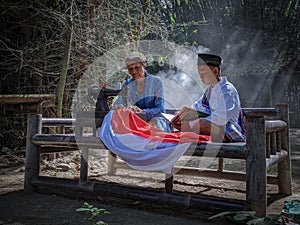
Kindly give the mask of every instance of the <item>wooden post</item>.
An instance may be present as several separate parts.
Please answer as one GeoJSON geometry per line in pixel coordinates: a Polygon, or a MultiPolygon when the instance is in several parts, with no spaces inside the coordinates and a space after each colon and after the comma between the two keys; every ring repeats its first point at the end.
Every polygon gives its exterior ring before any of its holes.
{"type": "Polygon", "coordinates": [[[249,151],[250,151],[246,161],[246,206],[250,209],[256,211],[256,215],[259,217],[262,217],[266,215],[267,200],[266,181],[266,144],[265,121],[265,117],[263,116],[248,115],[246,118],[247,129],[246,133],[247,137],[247,144],[249,151]]]}
{"type": "Polygon", "coordinates": [[[78,181],[83,182],[87,181],[88,175],[88,165],[89,149],[86,147],[82,147],[80,148],[81,150],[81,159],[80,163],[81,161],[80,170],[80,180],[78,181]]]}
{"type": "Polygon", "coordinates": [[[40,155],[38,147],[32,143],[32,137],[36,134],[40,134],[42,129],[42,115],[40,114],[28,114],[27,117],[27,127],[26,148],[26,155],[25,168],[24,187],[24,191],[27,192],[31,192],[34,190],[34,186],[31,183],[31,179],[39,175],[39,165],[40,155]]]}
{"type": "Polygon", "coordinates": [[[173,191],[173,183],[174,175],[173,177],[174,172],[174,168],[172,168],[172,172],[170,174],[166,174],[165,177],[166,177],[165,182],[165,191],[167,194],[171,194],[173,191]]]}
{"type": "Polygon", "coordinates": [[[271,153],[272,155],[276,155],[277,149],[276,136],[276,132],[272,132],[271,135],[271,153]]]}
{"type": "Polygon", "coordinates": [[[217,171],[222,172],[224,169],[224,159],[223,158],[219,158],[218,161],[218,167],[217,171]]]}
{"type": "Polygon", "coordinates": [[[277,131],[276,134],[276,143],[277,147],[276,148],[278,153],[281,149],[282,147],[281,138],[282,140],[281,135],[281,131],[277,131]]]}
{"type": "Polygon", "coordinates": [[[266,158],[270,158],[271,152],[271,138],[270,133],[267,133],[266,136],[266,158]]]}
{"type": "MultiPolygon", "coordinates": [[[[88,162],[89,152],[88,148],[83,145],[78,145],[79,148],[81,153],[80,168],[80,176],[79,181],[80,183],[85,182],[87,181],[88,175],[88,162]]],[[[85,122],[80,113],[80,115],[77,114],[76,116],[75,129],[75,139],[83,136],[83,129],[85,125],[85,122]]]]}
{"type": "Polygon", "coordinates": [[[281,138],[282,148],[287,151],[288,155],[283,160],[278,163],[278,174],[279,184],[278,182],[279,193],[289,195],[293,194],[292,193],[292,185],[291,164],[291,153],[289,139],[289,109],[287,104],[277,104],[276,107],[278,114],[279,118],[287,123],[287,129],[281,133],[281,138]]]}
{"type": "Polygon", "coordinates": [[[117,156],[115,154],[108,150],[108,174],[113,175],[116,173],[116,162],[117,156]]]}

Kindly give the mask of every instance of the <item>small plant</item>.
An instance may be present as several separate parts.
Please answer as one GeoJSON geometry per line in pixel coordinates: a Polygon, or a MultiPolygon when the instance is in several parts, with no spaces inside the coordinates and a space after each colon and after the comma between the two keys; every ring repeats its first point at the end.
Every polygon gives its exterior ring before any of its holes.
{"type": "Polygon", "coordinates": [[[207,219],[211,220],[217,218],[224,218],[224,217],[230,220],[241,224],[252,225],[273,225],[278,224],[278,221],[280,217],[280,215],[272,215],[260,218],[255,216],[256,212],[254,211],[238,211],[234,212],[222,212],[207,219]]]}
{"type": "Polygon", "coordinates": [[[109,212],[105,209],[100,209],[89,204],[90,203],[84,202],[82,206],[82,207],[76,209],[76,212],[87,212],[91,215],[87,218],[84,219],[92,222],[92,225],[109,225],[101,220],[96,221],[98,216],[100,215],[109,214],[109,212]]]}
{"type": "Polygon", "coordinates": [[[293,224],[291,225],[296,225],[296,223],[294,223],[288,218],[281,214],[277,215],[269,215],[265,217],[259,217],[255,216],[256,212],[254,211],[234,211],[232,212],[223,212],[215,215],[208,218],[208,220],[212,220],[218,218],[226,218],[237,223],[249,225],[288,225],[293,224]]]}

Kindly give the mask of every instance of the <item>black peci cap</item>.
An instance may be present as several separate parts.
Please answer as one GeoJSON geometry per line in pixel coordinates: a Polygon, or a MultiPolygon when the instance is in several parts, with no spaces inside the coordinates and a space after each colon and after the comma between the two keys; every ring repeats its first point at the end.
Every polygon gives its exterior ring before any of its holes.
{"type": "Polygon", "coordinates": [[[222,63],[222,58],[220,56],[212,54],[198,54],[198,60],[197,65],[206,65],[211,66],[220,67],[221,61],[222,63]]]}

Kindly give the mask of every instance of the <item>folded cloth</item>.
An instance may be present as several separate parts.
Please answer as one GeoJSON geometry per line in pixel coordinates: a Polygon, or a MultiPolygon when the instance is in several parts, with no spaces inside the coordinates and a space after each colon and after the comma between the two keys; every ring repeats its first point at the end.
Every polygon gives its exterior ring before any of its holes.
{"type": "Polygon", "coordinates": [[[166,173],[171,173],[173,167],[176,162],[186,151],[189,147],[191,143],[199,143],[210,140],[210,136],[202,135],[198,135],[192,132],[184,132],[168,133],[151,126],[146,122],[138,117],[136,114],[129,110],[120,109],[110,111],[105,117],[101,126],[98,132],[99,136],[106,147],[112,152],[121,158],[132,168],[143,171],[162,171],[166,173]]]}

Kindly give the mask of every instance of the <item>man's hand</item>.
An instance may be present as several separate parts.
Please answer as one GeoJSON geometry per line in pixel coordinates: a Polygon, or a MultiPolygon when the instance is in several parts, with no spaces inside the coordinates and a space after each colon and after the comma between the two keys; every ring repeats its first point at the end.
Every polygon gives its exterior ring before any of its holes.
{"type": "Polygon", "coordinates": [[[145,111],[136,106],[131,106],[129,109],[136,113],[145,113],[145,111]]]}

